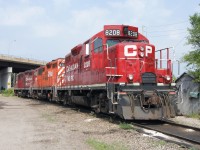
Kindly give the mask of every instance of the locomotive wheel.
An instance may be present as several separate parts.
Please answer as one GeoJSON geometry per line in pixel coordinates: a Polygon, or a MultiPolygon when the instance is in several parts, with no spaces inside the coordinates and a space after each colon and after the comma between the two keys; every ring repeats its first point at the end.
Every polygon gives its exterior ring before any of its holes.
{"type": "Polygon", "coordinates": [[[95,110],[95,113],[98,113],[96,114],[100,113],[100,108],[98,106],[95,110]]]}
{"type": "Polygon", "coordinates": [[[52,102],[52,93],[48,93],[47,96],[47,100],[50,102],[52,102]]]}

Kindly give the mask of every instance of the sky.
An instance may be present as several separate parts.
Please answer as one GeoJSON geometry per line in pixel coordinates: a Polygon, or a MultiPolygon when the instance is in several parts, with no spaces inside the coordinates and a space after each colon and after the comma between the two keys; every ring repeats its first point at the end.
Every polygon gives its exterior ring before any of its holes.
{"type": "MultiPolygon", "coordinates": [[[[56,58],[64,57],[75,46],[84,42],[92,36],[102,30],[104,25],[115,24],[124,24],[138,27],[140,32],[144,34],[157,49],[172,47],[170,55],[174,61],[176,60],[180,60],[184,54],[192,50],[191,46],[186,44],[188,33],[187,28],[190,28],[189,16],[193,15],[195,12],[199,13],[200,11],[199,0],[95,0],[83,0],[85,1],[77,0],[0,0],[0,54],[10,55],[39,60],[50,61],[56,58]]],[[[181,72],[185,72],[185,64],[181,64],[181,72]]],[[[177,74],[177,69],[175,69],[175,74],[177,74]]]]}

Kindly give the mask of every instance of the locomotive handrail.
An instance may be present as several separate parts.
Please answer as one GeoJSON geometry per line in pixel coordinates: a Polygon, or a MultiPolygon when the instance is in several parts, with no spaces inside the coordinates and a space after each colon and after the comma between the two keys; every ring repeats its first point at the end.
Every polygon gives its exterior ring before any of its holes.
{"type": "Polygon", "coordinates": [[[160,66],[162,69],[162,60],[161,62],[162,56],[162,51],[166,50],[167,55],[167,59],[169,59],[169,49],[174,47],[167,47],[169,48],[165,48],[158,50],[154,51],[156,52],[160,52],[160,66]]]}
{"type": "Polygon", "coordinates": [[[128,59],[126,60],[131,59],[137,59],[135,60],[140,59],[142,58],[116,58],[119,59],[128,59]]]}
{"type": "MultiPolygon", "coordinates": [[[[110,58],[109,57],[108,48],[108,44],[103,44],[103,46],[106,46],[106,50],[107,56],[108,61],[110,61],[110,67],[112,67],[112,62],[110,58]]],[[[112,76],[110,76],[107,81],[107,84],[109,82],[112,76]]],[[[110,73],[111,75],[111,70],[110,73]]]]}
{"type": "Polygon", "coordinates": [[[167,61],[172,59],[157,59],[157,58],[154,60],[160,60],[167,61]]]}
{"type": "Polygon", "coordinates": [[[107,58],[108,60],[112,60],[109,58],[108,48],[108,44],[103,44],[103,46],[106,46],[107,58]]]}
{"type": "Polygon", "coordinates": [[[156,52],[169,49],[174,47],[167,47],[169,48],[165,48],[154,51],[156,52]]]}

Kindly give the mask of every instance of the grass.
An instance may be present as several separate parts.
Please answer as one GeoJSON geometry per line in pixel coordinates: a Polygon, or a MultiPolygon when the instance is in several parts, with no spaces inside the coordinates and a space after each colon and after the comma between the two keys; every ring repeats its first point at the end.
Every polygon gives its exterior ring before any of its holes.
{"type": "Polygon", "coordinates": [[[188,115],[185,116],[189,118],[200,119],[200,114],[196,113],[192,113],[188,115]]]}
{"type": "Polygon", "coordinates": [[[120,128],[125,130],[129,130],[133,129],[133,126],[131,124],[125,123],[120,123],[119,126],[120,128]]]}
{"type": "Polygon", "coordinates": [[[14,89],[10,88],[11,89],[4,90],[1,92],[3,96],[9,97],[10,96],[14,96],[14,89]]]}
{"type": "Polygon", "coordinates": [[[94,139],[89,139],[86,141],[88,145],[90,145],[93,149],[98,150],[127,150],[127,149],[124,145],[117,143],[108,144],[103,142],[98,141],[94,139]]]}

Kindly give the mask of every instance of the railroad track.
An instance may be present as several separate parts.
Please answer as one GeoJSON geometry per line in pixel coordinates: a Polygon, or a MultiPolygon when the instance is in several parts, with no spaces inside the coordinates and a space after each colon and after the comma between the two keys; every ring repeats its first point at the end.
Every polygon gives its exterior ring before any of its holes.
{"type": "Polygon", "coordinates": [[[174,123],[176,122],[168,121],[136,121],[131,123],[134,124],[132,125],[138,126],[142,128],[143,128],[156,131],[170,136],[175,137],[179,139],[181,139],[195,145],[199,145],[200,147],[200,128],[197,128],[185,125],[174,123]]]}

